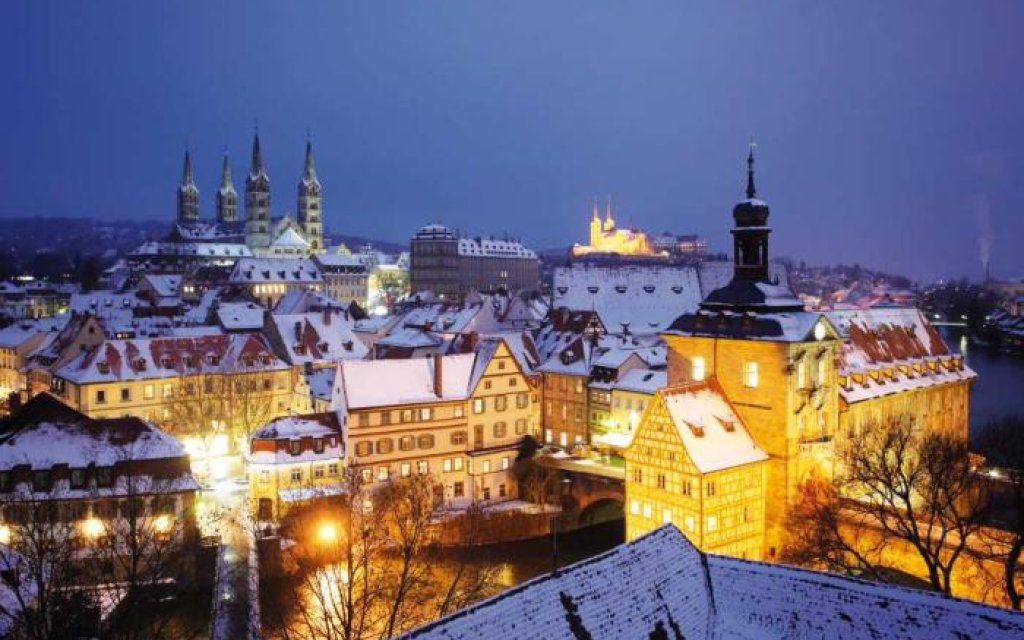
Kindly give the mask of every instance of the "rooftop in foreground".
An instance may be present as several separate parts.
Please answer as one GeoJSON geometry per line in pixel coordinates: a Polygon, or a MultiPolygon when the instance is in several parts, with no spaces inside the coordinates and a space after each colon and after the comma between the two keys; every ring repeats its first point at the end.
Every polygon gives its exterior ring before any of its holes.
{"type": "Polygon", "coordinates": [[[780,639],[796,640],[816,638],[985,639],[1024,637],[1024,614],[925,592],[789,567],[703,554],[670,524],[596,557],[526,583],[406,634],[405,638],[433,638],[451,640],[488,637],[525,639],[578,640],[582,638],[669,638],[743,640],[780,639]]]}

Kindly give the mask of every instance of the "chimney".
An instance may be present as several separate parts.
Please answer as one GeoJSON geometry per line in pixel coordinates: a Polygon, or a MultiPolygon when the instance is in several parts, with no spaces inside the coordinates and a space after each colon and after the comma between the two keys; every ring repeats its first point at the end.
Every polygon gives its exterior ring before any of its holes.
{"type": "Polygon", "coordinates": [[[323,324],[328,327],[331,323],[331,316],[332,312],[329,306],[326,306],[323,311],[323,324]]]}
{"type": "Polygon", "coordinates": [[[433,354],[433,388],[435,395],[439,398],[441,398],[443,394],[442,375],[443,368],[442,361],[443,355],[439,352],[433,354]]]}

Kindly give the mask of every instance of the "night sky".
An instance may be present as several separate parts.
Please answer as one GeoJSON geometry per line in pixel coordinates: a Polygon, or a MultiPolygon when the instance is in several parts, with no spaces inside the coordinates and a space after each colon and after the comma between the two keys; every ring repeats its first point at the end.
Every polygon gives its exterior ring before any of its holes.
{"type": "Polygon", "coordinates": [[[229,149],[239,192],[247,169],[254,123],[257,119],[272,182],[275,215],[293,210],[307,129],[312,132],[329,231],[405,242],[420,225],[438,220],[475,234],[514,234],[538,250],[585,240],[591,201],[611,194],[620,220],[654,232],[701,233],[719,250],[727,248],[731,205],[742,196],[748,139],[757,137],[759,194],[772,205],[773,252],[815,262],[857,262],[922,278],[981,274],[981,246],[991,242],[993,275],[1024,277],[1024,210],[1020,182],[1024,172],[1024,2],[757,2],[697,3],[665,2],[248,2],[9,2],[0,21],[0,216],[49,215],[172,220],[184,146],[192,146],[204,216],[212,218],[222,150],[229,149]]]}

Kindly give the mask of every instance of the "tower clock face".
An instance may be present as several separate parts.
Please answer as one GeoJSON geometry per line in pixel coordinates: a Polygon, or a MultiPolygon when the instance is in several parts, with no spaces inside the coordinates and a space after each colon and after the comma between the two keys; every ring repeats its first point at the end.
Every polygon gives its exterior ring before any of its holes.
{"type": "Polygon", "coordinates": [[[824,340],[827,334],[826,329],[823,322],[820,322],[815,325],[813,333],[815,340],[820,341],[824,340]]]}

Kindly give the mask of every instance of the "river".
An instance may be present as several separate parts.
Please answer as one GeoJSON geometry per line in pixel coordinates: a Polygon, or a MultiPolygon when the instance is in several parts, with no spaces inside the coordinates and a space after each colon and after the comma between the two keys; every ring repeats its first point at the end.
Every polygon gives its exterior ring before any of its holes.
{"type": "Polygon", "coordinates": [[[953,328],[944,328],[942,332],[950,347],[963,353],[967,364],[979,374],[972,388],[970,411],[970,431],[972,438],[976,437],[988,422],[1009,414],[1017,414],[1024,415],[1024,356],[999,352],[984,345],[969,342],[963,333],[953,328]]]}

